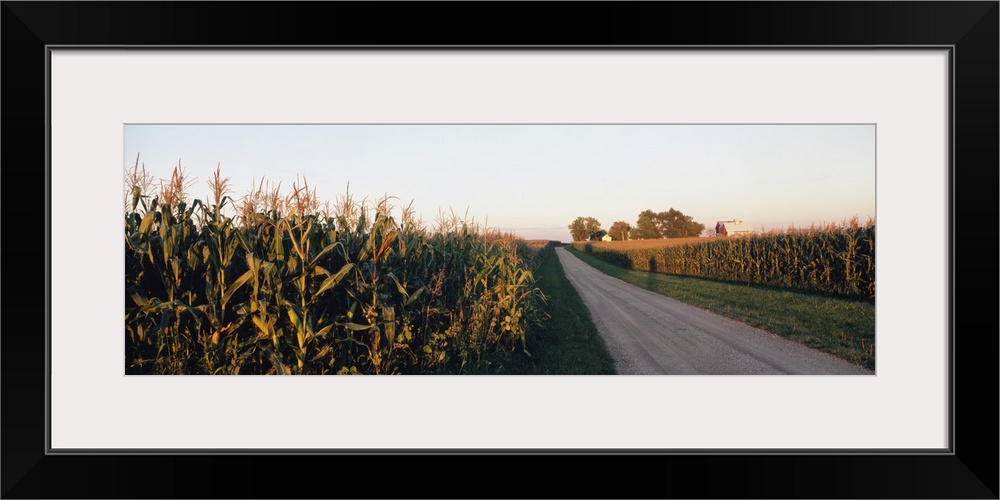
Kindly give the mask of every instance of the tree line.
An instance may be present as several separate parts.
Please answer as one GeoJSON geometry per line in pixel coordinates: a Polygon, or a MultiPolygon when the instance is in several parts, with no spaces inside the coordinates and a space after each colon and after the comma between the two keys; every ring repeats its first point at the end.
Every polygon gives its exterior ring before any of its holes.
{"type": "Polygon", "coordinates": [[[607,232],[601,228],[601,224],[595,217],[578,217],[568,227],[574,241],[599,240],[609,234],[614,241],[630,240],[671,238],[699,236],[705,229],[704,224],[698,223],[691,217],[671,207],[668,211],[656,212],[648,209],[639,213],[634,227],[625,221],[615,221],[607,232]]]}

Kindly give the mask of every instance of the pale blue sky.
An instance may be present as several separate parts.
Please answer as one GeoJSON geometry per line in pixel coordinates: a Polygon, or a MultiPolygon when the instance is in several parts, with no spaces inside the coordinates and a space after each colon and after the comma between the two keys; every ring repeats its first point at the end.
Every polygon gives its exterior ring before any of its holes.
{"type": "Polygon", "coordinates": [[[254,177],[281,183],[285,194],[298,175],[305,177],[321,199],[334,201],[349,188],[356,199],[396,196],[400,205],[410,204],[430,224],[441,210],[465,214],[494,228],[512,231],[530,239],[571,240],[567,225],[579,216],[595,216],[607,230],[615,220],[634,224],[639,212],[648,209],[658,212],[674,208],[713,228],[716,221],[739,218],[759,230],[840,221],[856,215],[863,220],[875,216],[875,125],[125,125],[124,167],[131,168],[137,155],[156,178],[168,178],[179,158],[185,171],[198,179],[189,194],[207,200],[209,179],[220,162],[223,176],[230,177],[235,199],[249,192],[254,177]]]}

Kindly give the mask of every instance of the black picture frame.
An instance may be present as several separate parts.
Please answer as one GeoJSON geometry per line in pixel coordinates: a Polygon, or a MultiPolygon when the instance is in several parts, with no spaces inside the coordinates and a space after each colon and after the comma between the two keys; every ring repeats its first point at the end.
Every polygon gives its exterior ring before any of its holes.
{"type": "Polygon", "coordinates": [[[997,304],[997,266],[994,229],[998,215],[998,54],[1000,2],[714,2],[526,3],[124,2],[6,2],[2,2],[3,131],[3,223],[7,236],[1,251],[9,271],[0,339],[2,367],[2,494],[4,498],[158,498],[453,497],[670,498],[998,498],[997,314],[973,304],[997,304]],[[47,183],[47,46],[205,46],[228,47],[297,46],[524,47],[760,47],[952,47],[952,292],[951,452],[916,454],[804,453],[744,454],[706,453],[366,453],[347,455],[288,454],[56,455],[46,454],[46,349],[47,285],[36,271],[27,279],[13,273],[47,268],[47,225],[39,223],[39,200],[47,183]]]}

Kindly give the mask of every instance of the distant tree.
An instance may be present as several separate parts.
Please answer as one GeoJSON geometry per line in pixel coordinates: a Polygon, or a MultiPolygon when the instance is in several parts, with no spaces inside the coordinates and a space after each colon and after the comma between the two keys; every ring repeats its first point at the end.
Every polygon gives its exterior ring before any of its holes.
{"type": "Polygon", "coordinates": [[[639,214],[636,222],[634,239],[655,239],[662,238],[662,234],[657,219],[657,214],[652,211],[647,209],[639,214]]]}
{"type": "Polygon", "coordinates": [[[633,227],[629,230],[628,235],[628,239],[631,240],[639,240],[643,239],[639,233],[638,229],[633,227]]]}
{"type": "Polygon", "coordinates": [[[698,236],[706,227],[702,224],[698,223],[691,217],[671,207],[669,211],[656,214],[656,218],[661,234],[666,238],[689,237],[698,236]]]}
{"type": "Polygon", "coordinates": [[[623,221],[614,222],[609,231],[609,233],[614,241],[620,241],[629,239],[629,234],[632,228],[627,222],[623,221]]]}
{"type": "Polygon", "coordinates": [[[608,235],[607,231],[601,230],[599,230],[591,234],[589,239],[592,241],[600,241],[607,233],[608,235]]]}
{"type": "Polygon", "coordinates": [[[671,207],[668,211],[656,213],[648,209],[639,214],[635,227],[630,234],[635,239],[647,239],[670,238],[698,236],[705,229],[705,225],[695,222],[693,218],[671,207]]]}
{"type": "Polygon", "coordinates": [[[592,235],[601,229],[599,221],[592,217],[577,217],[568,227],[571,232],[573,241],[585,241],[592,235]]]}

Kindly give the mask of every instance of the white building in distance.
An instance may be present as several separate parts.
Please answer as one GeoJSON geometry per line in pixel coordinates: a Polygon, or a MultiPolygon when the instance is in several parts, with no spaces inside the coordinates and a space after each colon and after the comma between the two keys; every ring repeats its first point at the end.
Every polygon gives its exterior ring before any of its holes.
{"type": "Polygon", "coordinates": [[[722,221],[718,221],[715,230],[715,236],[741,236],[753,234],[752,226],[737,219],[722,221]]]}

